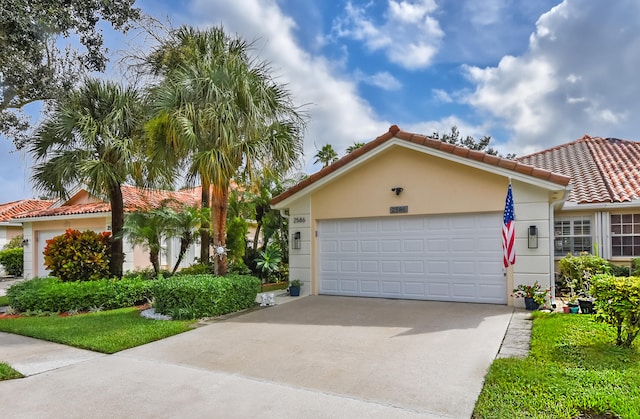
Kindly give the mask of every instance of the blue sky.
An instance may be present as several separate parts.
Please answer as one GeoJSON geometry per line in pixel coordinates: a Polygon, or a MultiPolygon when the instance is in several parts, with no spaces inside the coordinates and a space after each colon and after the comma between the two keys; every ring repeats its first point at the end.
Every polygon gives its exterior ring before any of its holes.
{"type": "MultiPolygon", "coordinates": [[[[456,124],[463,135],[492,136],[492,145],[501,152],[522,155],[578,139],[586,135],[640,140],[638,116],[640,112],[640,84],[637,77],[640,59],[640,3],[636,0],[547,0],[525,1],[512,0],[332,1],[300,0],[195,0],[176,2],[169,0],[137,0],[136,5],[159,20],[170,19],[173,25],[187,24],[203,27],[222,24],[227,32],[255,42],[255,52],[260,59],[269,61],[278,80],[287,84],[295,100],[311,116],[306,136],[303,170],[310,173],[320,168],[312,163],[315,150],[330,142],[339,154],[356,141],[368,141],[387,131],[395,123],[403,130],[425,134],[447,131],[456,124]]],[[[35,196],[28,181],[30,169],[28,156],[11,152],[11,142],[0,138],[0,203],[35,196]]],[[[115,63],[123,49],[148,47],[140,36],[122,36],[106,29],[104,34],[115,63]]],[[[119,79],[123,78],[114,63],[105,77],[119,79]]]]}

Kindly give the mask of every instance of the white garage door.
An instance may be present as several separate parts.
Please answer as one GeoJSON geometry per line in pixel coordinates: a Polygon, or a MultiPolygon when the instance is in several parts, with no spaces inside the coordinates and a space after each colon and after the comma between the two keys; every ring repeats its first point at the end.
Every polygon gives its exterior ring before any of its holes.
{"type": "Polygon", "coordinates": [[[392,298],[507,304],[506,278],[503,273],[501,239],[502,213],[487,214],[427,216],[406,216],[364,219],[328,220],[319,222],[318,234],[319,246],[319,276],[320,294],[392,298]]]}

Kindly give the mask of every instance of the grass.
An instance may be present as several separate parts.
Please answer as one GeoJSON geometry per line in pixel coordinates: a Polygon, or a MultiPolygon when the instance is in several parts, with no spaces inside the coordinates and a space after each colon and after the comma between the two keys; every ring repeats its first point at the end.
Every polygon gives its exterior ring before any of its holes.
{"type": "Polygon", "coordinates": [[[630,350],[615,346],[615,331],[608,325],[596,322],[591,315],[572,315],[535,313],[530,355],[524,359],[496,359],[490,368],[474,411],[474,418],[573,418],[585,413],[604,415],[616,415],[605,417],[640,418],[640,346],[637,341],[630,350]]]}
{"type": "Polygon", "coordinates": [[[14,379],[19,378],[23,378],[23,375],[9,366],[8,364],[0,362],[0,381],[14,379]]]}
{"type": "Polygon", "coordinates": [[[3,306],[8,306],[9,304],[9,300],[7,296],[0,296],[0,307],[3,306]]]}
{"type": "Polygon", "coordinates": [[[164,321],[147,319],[140,316],[140,311],[134,307],[63,317],[58,316],[34,317],[24,317],[9,319],[0,319],[0,331],[32,337],[80,348],[109,354],[158,340],[190,330],[194,321],[164,321]]]}

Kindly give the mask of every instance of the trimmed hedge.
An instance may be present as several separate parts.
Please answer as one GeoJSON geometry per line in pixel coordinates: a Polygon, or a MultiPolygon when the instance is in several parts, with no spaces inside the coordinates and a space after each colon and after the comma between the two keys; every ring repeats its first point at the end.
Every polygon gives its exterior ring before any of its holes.
{"type": "Polygon", "coordinates": [[[255,277],[246,275],[229,275],[225,277],[221,277],[210,275],[184,275],[155,281],[154,288],[154,304],[156,311],[162,314],[169,315],[174,319],[192,319],[202,317],[211,317],[231,313],[251,307],[255,304],[257,294],[260,290],[261,280],[255,277]]]}
{"type": "Polygon", "coordinates": [[[8,289],[7,294],[11,307],[21,312],[33,311],[50,312],[84,311],[97,308],[102,309],[114,309],[134,306],[151,300],[153,283],[139,278],[131,279],[104,279],[92,281],[63,282],[54,277],[35,278],[35,279],[18,283],[8,289]]]}
{"type": "Polygon", "coordinates": [[[23,259],[23,248],[11,248],[4,250],[0,251],[0,263],[4,268],[7,274],[14,276],[22,276],[24,264],[23,259]]]}

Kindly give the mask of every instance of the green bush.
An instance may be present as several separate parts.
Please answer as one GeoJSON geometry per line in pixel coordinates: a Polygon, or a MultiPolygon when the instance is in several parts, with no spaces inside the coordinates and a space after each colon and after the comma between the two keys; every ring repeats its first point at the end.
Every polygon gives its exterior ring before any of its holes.
{"type": "Polygon", "coordinates": [[[20,235],[13,237],[8,243],[3,246],[3,250],[17,248],[22,248],[24,247],[23,243],[23,239],[24,239],[23,235],[20,235]]]}
{"type": "MultiPolygon", "coordinates": [[[[137,278],[145,280],[153,280],[158,278],[153,268],[146,268],[142,269],[136,269],[132,271],[128,271],[123,274],[123,279],[135,279],[137,278]]],[[[172,276],[171,271],[165,269],[161,269],[159,273],[163,278],[167,278],[172,276]]]]}
{"type": "Polygon", "coordinates": [[[212,274],[214,269],[213,264],[198,263],[182,269],[178,271],[175,275],[180,276],[197,275],[212,274]]]}
{"type": "Polygon", "coordinates": [[[14,285],[7,290],[10,306],[21,312],[33,311],[50,312],[84,311],[95,308],[110,309],[129,307],[144,303],[152,299],[152,290],[153,282],[140,279],[106,279],[90,281],[63,282],[54,277],[46,277],[21,282],[14,285]]]}
{"type": "Polygon", "coordinates": [[[44,252],[44,257],[45,266],[51,271],[51,275],[56,277],[63,281],[89,281],[109,277],[110,247],[110,232],[96,233],[88,229],[83,232],[68,228],[64,234],[48,240],[44,252]]]}
{"type": "Polygon", "coordinates": [[[569,253],[566,257],[562,258],[559,262],[560,274],[560,278],[563,284],[572,289],[576,293],[580,295],[589,296],[590,280],[593,276],[601,274],[606,274],[610,272],[610,264],[607,260],[591,254],[586,253],[582,253],[578,256],[574,256],[569,253]]]}
{"type": "Polygon", "coordinates": [[[629,348],[640,332],[640,277],[616,277],[608,275],[600,275],[592,279],[592,294],[595,298],[596,318],[609,324],[616,328],[617,334],[616,345],[629,348]]]}
{"type": "MultiPolygon", "coordinates": [[[[622,277],[626,277],[630,276],[630,267],[626,266],[610,264],[610,274],[614,276],[622,277]]],[[[633,274],[635,275],[633,276],[639,276],[637,275],[633,274]]]]}
{"type": "Polygon", "coordinates": [[[14,276],[22,276],[23,272],[24,265],[23,258],[23,248],[10,248],[5,250],[0,251],[0,263],[4,268],[7,274],[14,276]]]}
{"type": "Polygon", "coordinates": [[[210,275],[193,275],[191,276],[179,276],[155,281],[154,287],[155,309],[160,313],[168,315],[175,319],[192,319],[202,317],[212,317],[242,310],[253,306],[261,284],[260,280],[254,276],[236,275],[229,275],[225,277],[221,277],[210,275]]]}

